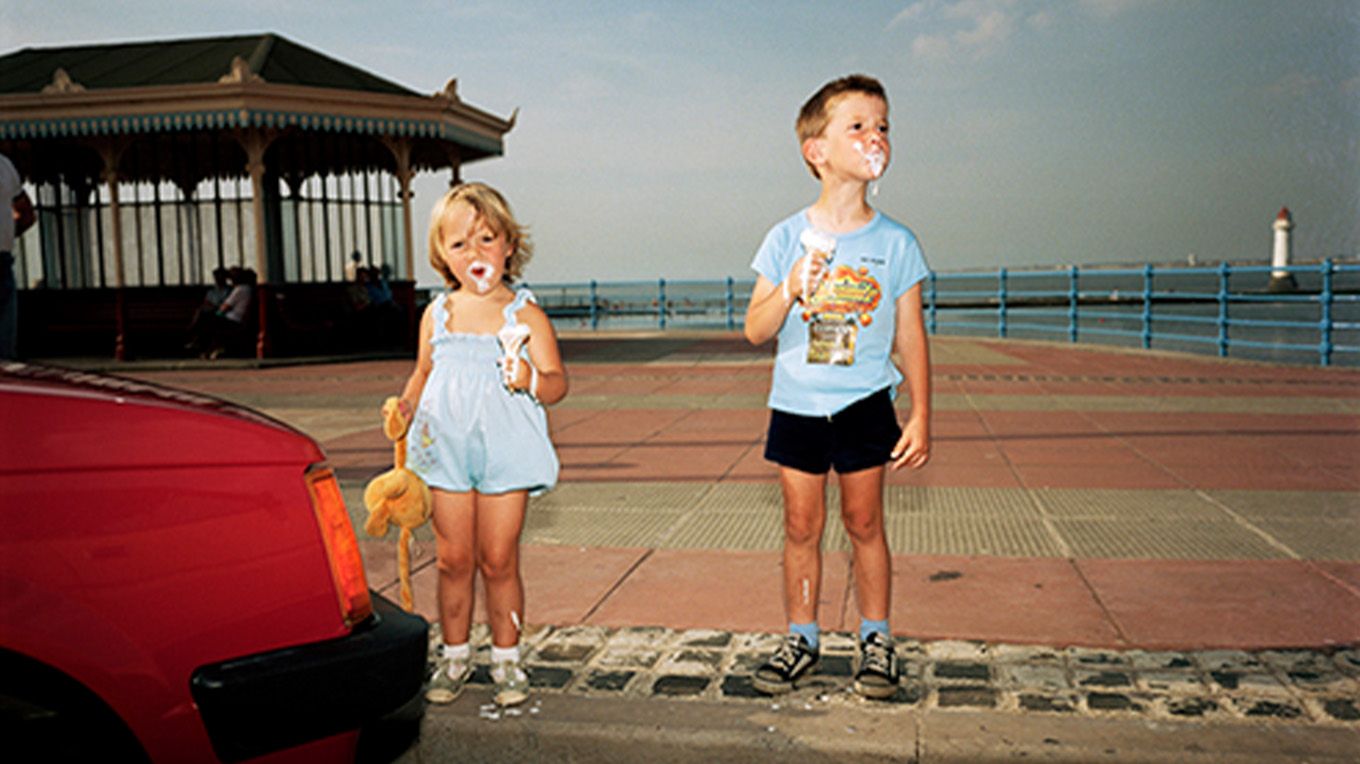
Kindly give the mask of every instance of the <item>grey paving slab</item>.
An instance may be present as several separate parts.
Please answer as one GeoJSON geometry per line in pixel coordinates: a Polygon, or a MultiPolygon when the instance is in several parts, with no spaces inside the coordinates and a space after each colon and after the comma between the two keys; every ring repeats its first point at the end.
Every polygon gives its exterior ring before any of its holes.
{"type": "Polygon", "coordinates": [[[1251,560],[1286,559],[1290,556],[1233,520],[1209,521],[1187,520],[1170,523],[1159,520],[1065,519],[1053,519],[1055,529],[1066,541],[1076,557],[1089,558],[1210,559],[1246,559],[1251,560]]]}
{"type": "Polygon", "coordinates": [[[888,486],[885,491],[885,511],[890,514],[938,516],[942,515],[955,516],[959,515],[984,516],[1021,520],[1042,518],[1039,508],[1027,491],[1016,489],[973,487],[952,487],[888,486]]]}
{"type": "Polygon", "coordinates": [[[1033,492],[1045,513],[1053,517],[1068,520],[1112,519],[1132,521],[1222,521],[1227,518],[1220,507],[1194,491],[1182,490],[1054,489],[1038,488],[1033,492]]]}
{"type": "Polygon", "coordinates": [[[1063,555],[1061,547],[1053,538],[1043,520],[967,514],[908,515],[888,514],[885,519],[890,548],[897,554],[990,555],[1024,557],[1057,557],[1063,555]]]}
{"type": "Polygon", "coordinates": [[[1297,520],[1306,519],[1360,521],[1360,492],[1313,491],[1229,490],[1213,490],[1205,492],[1212,498],[1246,518],[1257,519],[1297,520]]]}
{"type": "Polygon", "coordinates": [[[1328,560],[1360,562],[1360,520],[1301,519],[1297,520],[1281,519],[1256,519],[1252,523],[1303,558],[1314,560],[1328,560]]]}
{"type": "Polygon", "coordinates": [[[526,516],[522,538],[522,543],[623,547],[657,547],[662,545],[670,530],[684,513],[680,510],[655,509],[648,511],[566,507],[534,508],[526,516]]]}

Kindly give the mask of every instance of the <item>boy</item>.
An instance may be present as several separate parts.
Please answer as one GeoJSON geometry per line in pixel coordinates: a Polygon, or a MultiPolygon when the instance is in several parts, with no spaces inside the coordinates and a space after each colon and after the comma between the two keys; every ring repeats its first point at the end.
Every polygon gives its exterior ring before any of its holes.
{"type": "Polygon", "coordinates": [[[852,544],[857,600],[861,615],[859,656],[854,681],[855,691],[868,698],[889,698],[898,689],[899,669],[888,624],[891,572],[882,505],[885,466],[920,468],[929,457],[930,370],[919,283],[928,273],[917,239],[907,228],[874,210],[866,201],[867,185],[881,176],[890,158],[887,97],[882,85],[872,78],[855,74],[826,84],[803,105],[796,123],[803,159],[822,186],[817,202],[776,225],[765,238],[751,266],[758,273],[745,320],[745,336],[756,345],[778,336],[778,349],[769,399],[771,414],[765,456],[778,465],[785,507],[784,593],[790,633],[783,644],[753,677],[754,687],[768,694],[787,692],[817,663],[819,652],[817,609],[821,577],[821,538],[825,520],[825,484],[830,467],[839,474],[842,520],[852,544]],[[895,350],[903,369],[912,407],[904,426],[899,427],[892,396],[904,377],[890,357],[895,350]]]}

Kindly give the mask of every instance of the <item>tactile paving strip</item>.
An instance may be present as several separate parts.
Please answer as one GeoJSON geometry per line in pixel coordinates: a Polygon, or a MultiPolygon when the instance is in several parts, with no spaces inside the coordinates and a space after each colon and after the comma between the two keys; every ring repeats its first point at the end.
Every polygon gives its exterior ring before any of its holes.
{"type": "Polygon", "coordinates": [[[1211,497],[1244,517],[1251,519],[1273,519],[1286,520],[1315,519],[1346,520],[1360,522],[1360,492],[1288,491],[1238,491],[1219,490],[1207,492],[1211,497]]]}
{"type": "Polygon", "coordinates": [[[977,554],[1001,556],[1050,557],[1062,556],[1061,550],[1041,519],[1027,520],[985,515],[914,515],[890,514],[886,518],[889,546],[894,554],[939,554],[962,555],[977,554]]]}
{"type": "Polygon", "coordinates": [[[1243,526],[1231,520],[1215,521],[1180,520],[1174,523],[1158,520],[1059,519],[1052,521],[1058,532],[1068,543],[1075,557],[1084,558],[1231,559],[1267,559],[1288,558],[1286,554],[1243,526]]]}
{"type": "Polygon", "coordinates": [[[1032,499],[1023,491],[1012,489],[969,487],[948,487],[888,486],[885,492],[885,511],[890,515],[898,514],[917,515],[978,515],[1019,519],[1038,519],[1042,516],[1032,499]]]}
{"type": "Polygon", "coordinates": [[[1222,521],[1228,516],[1214,503],[1189,490],[1053,489],[1035,489],[1034,493],[1046,513],[1055,518],[1072,519],[1153,520],[1167,520],[1222,521]]]}
{"type": "Polygon", "coordinates": [[[1305,559],[1343,561],[1360,561],[1360,521],[1313,519],[1287,520],[1282,519],[1251,520],[1258,527],[1305,559]]]}
{"type": "Polygon", "coordinates": [[[646,512],[558,507],[551,509],[530,511],[526,519],[522,539],[523,543],[623,547],[657,547],[684,512],[677,510],[654,510],[646,512]]]}
{"type": "Polygon", "coordinates": [[[531,499],[529,514],[545,510],[565,508],[595,508],[616,511],[689,510],[710,489],[709,485],[693,482],[563,482],[547,494],[531,499]]]}

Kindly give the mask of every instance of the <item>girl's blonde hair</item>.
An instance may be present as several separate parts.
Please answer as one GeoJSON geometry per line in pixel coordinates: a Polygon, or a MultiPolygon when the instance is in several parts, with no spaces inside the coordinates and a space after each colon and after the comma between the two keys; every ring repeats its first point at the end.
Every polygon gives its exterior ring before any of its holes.
{"type": "Polygon", "coordinates": [[[519,278],[532,255],[533,247],[526,228],[516,221],[505,198],[497,191],[484,183],[470,182],[457,185],[444,194],[433,207],[430,220],[428,240],[430,263],[452,289],[458,289],[460,284],[443,259],[441,229],[455,203],[464,202],[472,207],[478,219],[482,220],[496,234],[505,236],[512,250],[505,266],[503,279],[505,283],[512,283],[519,278]]]}

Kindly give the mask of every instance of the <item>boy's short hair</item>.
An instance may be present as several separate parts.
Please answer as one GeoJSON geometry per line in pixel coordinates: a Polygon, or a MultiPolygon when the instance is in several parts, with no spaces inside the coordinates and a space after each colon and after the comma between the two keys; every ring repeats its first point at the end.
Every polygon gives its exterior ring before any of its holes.
{"type": "Polygon", "coordinates": [[[516,221],[505,198],[497,191],[484,183],[468,182],[453,187],[436,202],[431,213],[428,236],[429,262],[453,290],[462,286],[442,258],[441,228],[455,203],[464,202],[472,207],[478,219],[483,220],[493,232],[505,236],[511,247],[511,253],[505,266],[503,279],[505,283],[512,283],[520,277],[534,250],[527,229],[516,221]]]}
{"type": "MultiPolygon", "coordinates": [[[[878,80],[863,74],[853,74],[831,81],[824,85],[805,102],[799,112],[796,122],[796,130],[800,147],[809,139],[819,137],[823,134],[829,122],[831,111],[836,101],[847,94],[860,93],[880,98],[886,105],[888,101],[885,88],[878,80]]],[[[820,174],[809,162],[808,167],[814,177],[820,179],[820,174]]]]}

